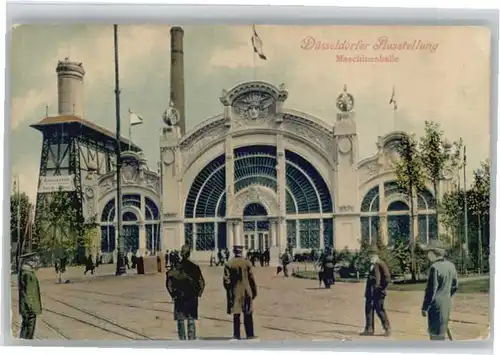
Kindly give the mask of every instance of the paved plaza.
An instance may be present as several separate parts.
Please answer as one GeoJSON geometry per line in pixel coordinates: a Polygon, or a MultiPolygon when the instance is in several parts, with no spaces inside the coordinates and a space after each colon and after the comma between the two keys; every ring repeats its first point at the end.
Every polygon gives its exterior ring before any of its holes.
{"type": "MultiPolygon", "coordinates": [[[[113,265],[104,265],[97,269],[96,275],[83,276],[83,268],[70,268],[65,277],[73,281],[68,284],[55,284],[56,276],[52,269],[39,270],[44,312],[37,323],[36,339],[105,340],[177,340],[176,324],[173,320],[171,299],[166,292],[164,275],[136,275],[132,273],[119,277],[112,276],[113,265]]],[[[364,324],[364,284],[337,283],[329,290],[318,288],[318,281],[274,276],[274,269],[257,267],[255,271],[259,294],[255,302],[255,326],[258,337],[263,340],[354,340],[362,338],[358,334],[364,324]]],[[[200,302],[200,318],[197,324],[197,337],[203,340],[218,340],[229,339],[232,334],[232,317],[226,314],[226,303],[225,292],[222,286],[222,268],[202,266],[207,288],[200,302]]],[[[390,291],[386,303],[394,334],[389,338],[374,336],[378,340],[426,340],[426,321],[420,314],[423,291],[390,291]]],[[[485,294],[458,294],[455,298],[450,328],[455,340],[466,340],[489,336],[489,296],[485,294]]],[[[20,321],[17,309],[17,288],[13,278],[12,285],[13,332],[17,335],[20,321]]],[[[376,323],[376,333],[382,334],[380,323],[376,323]]]]}

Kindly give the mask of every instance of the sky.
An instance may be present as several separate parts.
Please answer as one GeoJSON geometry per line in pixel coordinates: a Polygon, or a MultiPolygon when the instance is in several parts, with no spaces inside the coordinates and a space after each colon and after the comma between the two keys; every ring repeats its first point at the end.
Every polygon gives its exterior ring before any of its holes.
{"type": "MultiPolygon", "coordinates": [[[[395,129],[422,134],[425,119],[439,123],[447,138],[452,142],[462,137],[467,146],[469,182],[480,161],[490,158],[490,31],[482,27],[335,26],[256,26],[267,60],[254,59],[251,42],[252,26],[190,25],[184,27],[185,94],[186,98],[186,127],[188,131],[204,120],[222,112],[222,105],[218,99],[222,91],[245,81],[263,80],[275,85],[285,83],[289,96],[283,107],[309,113],[333,125],[337,110],[335,106],[336,98],[345,85],[354,98],[359,140],[360,159],[376,154],[376,138],[395,129]],[[381,63],[351,63],[338,61],[338,55],[367,58],[381,55],[391,57],[393,61],[381,63]],[[397,111],[388,103],[394,89],[398,107],[397,111]],[[352,44],[348,49],[339,48],[337,42],[352,44]]],[[[13,175],[19,175],[21,190],[35,200],[42,139],[41,133],[28,126],[44,118],[47,105],[49,116],[57,115],[57,80],[55,69],[58,61],[68,57],[72,60],[82,62],[85,69],[85,119],[114,131],[115,122],[114,71],[113,25],[23,25],[14,27],[11,43],[11,85],[10,150],[13,175]]],[[[134,127],[132,138],[144,151],[150,168],[155,169],[159,156],[159,136],[162,125],[162,114],[169,103],[170,25],[121,25],[119,29],[119,53],[122,121],[123,135],[128,135],[128,108],[144,117],[144,124],[134,127]]]]}

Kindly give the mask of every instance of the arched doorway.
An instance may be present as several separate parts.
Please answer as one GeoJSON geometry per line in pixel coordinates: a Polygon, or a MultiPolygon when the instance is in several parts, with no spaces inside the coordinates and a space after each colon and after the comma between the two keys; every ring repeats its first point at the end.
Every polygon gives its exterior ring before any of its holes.
{"type": "Polygon", "coordinates": [[[263,205],[259,203],[250,203],[244,208],[243,215],[244,246],[245,250],[265,250],[270,247],[270,228],[267,211],[263,205]]]}

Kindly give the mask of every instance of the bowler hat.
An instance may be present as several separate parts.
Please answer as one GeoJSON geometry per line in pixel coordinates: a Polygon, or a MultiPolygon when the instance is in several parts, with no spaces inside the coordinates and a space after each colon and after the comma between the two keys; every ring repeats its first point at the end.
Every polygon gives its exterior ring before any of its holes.
{"type": "Polygon", "coordinates": [[[243,247],[240,245],[234,245],[233,247],[233,251],[235,254],[239,254],[237,253],[241,254],[243,250],[243,247]]]}

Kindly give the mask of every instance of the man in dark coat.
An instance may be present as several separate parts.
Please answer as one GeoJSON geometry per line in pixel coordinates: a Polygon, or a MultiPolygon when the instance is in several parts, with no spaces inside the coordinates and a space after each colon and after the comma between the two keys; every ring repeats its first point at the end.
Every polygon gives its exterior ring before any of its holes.
{"type": "Polygon", "coordinates": [[[237,340],[241,339],[241,320],[240,315],[243,314],[243,320],[245,332],[247,339],[255,339],[253,319],[253,301],[257,295],[257,288],[252,269],[252,265],[250,261],[242,257],[242,246],[234,246],[234,258],[227,263],[224,268],[223,285],[227,292],[227,303],[228,301],[227,313],[233,315],[233,338],[237,340]]]}
{"type": "Polygon", "coordinates": [[[285,251],[281,257],[281,262],[283,269],[284,276],[286,277],[290,276],[288,274],[288,265],[291,263],[292,259],[292,258],[288,250],[285,250],[285,251]]]}
{"type": "Polygon", "coordinates": [[[448,325],[452,304],[452,296],[456,293],[458,285],[457,272],[454,264],[445,259],[445,248],[437,241],[432,241],[424,250],[428,250],[428,257],[432,264],[429,270],[426,289],[421,312],[423,317],[427,317],[428,323],[428,333],[431,340],[445,340],[448,333],[449,335],[448,325]]]}
{"type": "Polygon", "coordinates": [[[84,275],[86,275],[89,270],[93,276],[94,273],[95,267],[92,255],[90,254],[87,258],[85,264],[85,268],[84,275]]]}
{"type": "Polygon", "coordinates": [[[174,318],[177,322],[179,340],[186,340],[186,330],[185,321],[187,321],[187,340],[196,340],[196,329],[195,322],[198,318],[198,298],[201,297],[205,286],[205,282],[199,266],[189,260],[190,254],[190,246],[184,245],[181,250],[181,261],[175,265],[172,269],[167,272],[166,283],[166,287],[174,302],[174,318]]]}
{"type": "Polygon", "coordinates": [[[335,283],[334,270],[334,260],[333,255],[331,249],[327,248],[321,257],[320,262],[321,271],[319,272],[319,276],[320,284],[322,280],[327,289],[331,288],[331,285],[335,283]]]}
{"type": "Polygon", "coordinates": [[[384,335],[389,337],[391,332],[390,328],[390,324],[384,304],[387,293],[387,288],[390,282],[390,272],[386,262],[380,259],[378,255],[378,251],[376,247],[372,246],[368,252],[371,262],[370,271],[367,277],[365,292],[365,327],[361,335],[369,336],[374,334],[374,314],[375,312],[380,319],[383,327],[385,331],[384,335]]]}
{"type": "Polygon", "coordinates": [[[19,312],[22,318],[20,334],[20,339],[33,339],[36,326],[36,317],[42,313],[42,306],[39,282],[35,272],[38,267],[39,261],[37,254],[33,253],[29,253],[21,256],[21,266],[18,277],[19,305],[19,312]]]}

